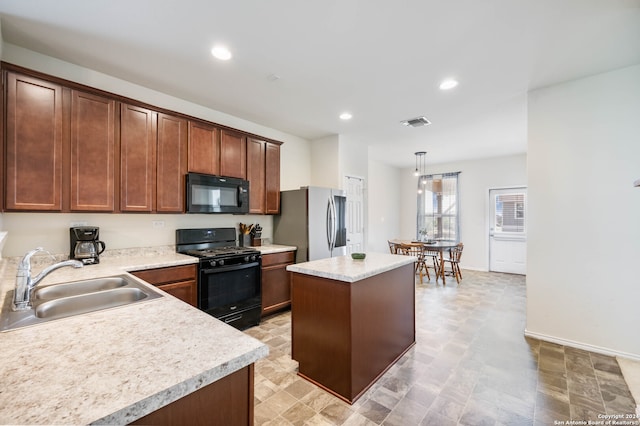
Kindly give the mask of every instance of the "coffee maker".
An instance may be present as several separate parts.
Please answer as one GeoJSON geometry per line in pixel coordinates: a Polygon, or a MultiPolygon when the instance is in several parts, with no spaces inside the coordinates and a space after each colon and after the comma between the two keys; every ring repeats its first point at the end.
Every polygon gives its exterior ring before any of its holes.
{"type": "Polygon", "coordinates": [[[105,243],[99,240],[99,227],[87,226],[83,226],[79,227],[70,227],[70,253],[69,258],[79,260],[86,265],[95,264],[99,263],[99,256],[106,248],[105,243]]]}

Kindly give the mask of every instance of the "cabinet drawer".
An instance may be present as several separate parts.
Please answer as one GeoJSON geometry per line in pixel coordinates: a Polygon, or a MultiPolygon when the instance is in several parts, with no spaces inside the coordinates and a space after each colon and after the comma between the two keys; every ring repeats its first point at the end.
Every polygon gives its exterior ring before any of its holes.
{"type": "Polygon", "coordinates": [[[196,279],[196,264],[192,265],[188,265],[153,269],[132,272],[133,275],[151,284],[158,285],[176,282],[194,280],[196,279]]]}
{"type": "Polygon", "coordinates": [[[289,251],[285,252],[275,253],[270,254],[266,254],[262,256],[262,267],[265,267],[279,264],[283,264],[294,263],[295,255],[295,251],[289,251]]]}

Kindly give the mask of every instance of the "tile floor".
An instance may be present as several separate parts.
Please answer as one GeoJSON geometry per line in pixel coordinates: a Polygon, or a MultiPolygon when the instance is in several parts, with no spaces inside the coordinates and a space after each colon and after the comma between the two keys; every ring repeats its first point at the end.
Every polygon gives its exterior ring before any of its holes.
{"type": "Polygon", "coordinates": [[[450,283],[445,287],[432,281],[416,285],[416,345],[352,406],[296,376],[297,363],[290,358],[290,312],[274,315],[246,332],[269,345],[271,355],[255,364],[255,425],[268,425],[550,425],[571,424],[567,421],[604,421],[603,415],[629,415],[635,411],[635,405],[615,358],[523,337],[525,322],[525,281],[523,276],[465,271],[462,284],[450,283]]]}

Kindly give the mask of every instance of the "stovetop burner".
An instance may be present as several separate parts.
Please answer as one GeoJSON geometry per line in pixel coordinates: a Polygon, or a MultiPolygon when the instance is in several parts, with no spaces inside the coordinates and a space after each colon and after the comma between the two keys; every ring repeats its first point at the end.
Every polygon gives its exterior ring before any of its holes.
{"type": "Polygon", "coordinates": [[[201,258],[214,258],[218,256],[239,255],[246,254],[250,254],[260,252],[257,250],[252,248],[233,246],[227,246],[223,247],[219,247],[200,249],[192,250],[188,250],[183,253],[201,258]]]}

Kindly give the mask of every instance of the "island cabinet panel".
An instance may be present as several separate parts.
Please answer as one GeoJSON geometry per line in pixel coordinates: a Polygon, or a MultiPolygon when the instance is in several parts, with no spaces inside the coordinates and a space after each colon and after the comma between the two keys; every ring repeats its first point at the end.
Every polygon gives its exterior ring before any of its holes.
{"type": "Polygon", "coordinates": [[[6,175],[5,209],[12,210],[61,211],[62,207],[63,108],[62,87],[57,84],[7,71],[6,78],[6,175]]]}
{"type": "Polygon", "coordinates": [[[197,308],[197,269],[196,265],[185,265],[179,266],[160,268],[131,272],[131,274],[155,286],[181,300],[197,308]]]}
{"type": "Polygon", "coordinates": [[[220,130],[216,127],[201,122],[193,121],[189,121],[188,166],[189,172],[193,172],[215,175],[220,175],[220,130]]]}
{"type": "Polygon", "coordinates": [[[292,272],[292,358],[299,362],[299,375],[311,381],[349,403],[353,403],[415,343],[415,297],[413,264],[408,264],[352,283],[292,272]]]}
{"type": "Polygon", "coordinates": [[[224,426],[252,426],[254,422],[254,363],[246,367],[218,380],[131,423],[143,425],[181,425],[224,426]]]}
{"type": "Polygon", "coordinates": [[[170,115],[159,113],[158,118],[157,146],[156,211],[164,213],[180,213],[185,211],[185,175],[187,171],[187,163],[188,127],[186,120],[170,115]]]}
{"type": "Polygon", "coordinates": [[[120,179],[120,210],[124,212],[152,212],[154,207],[156,159],[156,136],[157,114],[151,110],[131,105],[121,104],[120,133],[121,158],[120,179]]]}
{"type": "Polygon", "coordinates": [[[222,129],[220,139],[220,175],[245,179],[247,175],[246,167],[247,163],[247,146],[246,137],[240,133],[222,129]]]}
{"type": "Polygon", "coordinates": [[[266,142],[265,150],[265,214],[280,214],[280,145],[278,144],[266,142]]]}
{"type": "Polygon", "coordinates": [[[266,254],[262,254],[262,315],[265,316],[281,310],[290,307],[291,303],[291,280],[290,273],[286,270],[286,266],[295,263],[295,251],[287,251],[278,253],[266,254]]]}
{"type": "Polygon", "coordinates": [[[114,100],[104,97],[86,93],[71,89],[70,155],[70,211],[92,211],[113,212],[115,207],[115,160],[115,118],[116,106],[114,100]]]}

